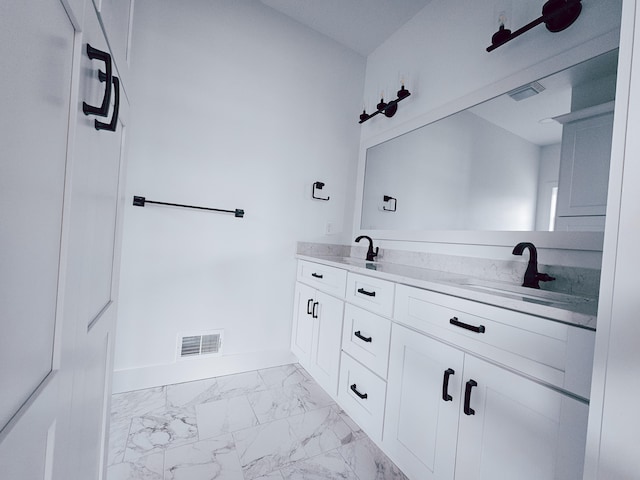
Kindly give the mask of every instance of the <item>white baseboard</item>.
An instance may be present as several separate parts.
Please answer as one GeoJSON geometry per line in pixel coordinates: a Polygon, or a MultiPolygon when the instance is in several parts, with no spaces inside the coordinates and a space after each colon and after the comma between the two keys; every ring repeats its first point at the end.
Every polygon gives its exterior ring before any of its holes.
{"type": "Polygon", "coordinates": [[[203,379],[217,376],[234,374],[288,364],[297,362],[297,359],[290,350],[278,350],[212,357],[206,357],[183,360],[174,363],[119,370],[114,371],[112,389],[112,393],[118,393],[203,379]]]}

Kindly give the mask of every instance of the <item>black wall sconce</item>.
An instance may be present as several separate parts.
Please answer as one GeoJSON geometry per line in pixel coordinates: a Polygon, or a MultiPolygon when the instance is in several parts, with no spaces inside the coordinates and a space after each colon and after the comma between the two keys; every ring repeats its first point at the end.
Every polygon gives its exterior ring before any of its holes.
{"type": "Polygon", "coordinates": [[[386,211],[391,212],[395,212],[397,208],[397,199],[393,197],[384,194],[383,199],[385,203],[393,201],[393,207],[391,208],[386,208],[386,206],[383,206],[383,210],[386,211]]]}
{"type": "Polygon", "coordinates": [[[574,23],[580,14],[582,9],[581,0],[548,0],[543,6],[541,16],[528,24],[512,33],[509,29],[505,29],[504,24],[500,25],[499,29],[492,37],[492,45],[486,48],[487,52],[490,52],[502,45],[540,24],[544,23],[549,31],[555,33],[564,30],[574,23]]]}
{"type": "Polygon", "coordinates": [[[365,108],[359,118],[359,123],[361,124],[373,117],[381,113],[383,113],[386,117],[390,118],[394,116],[397,111],[398,105],[397,107],[398,102],[399,102],[411,95],[409,91],[405,87],[403,83],[400,90],[397,93],[397,98],[387,103],[385,103],[383,98],[381,98],[379,103],[376,106],[377,110],[371,114],[367,114],[365,108]]]}
{"type": "Polygon", "coordinates": [[[326,201],[327,201],[331,198],[328,196],[325,198],[316,196],[316,189],[318,190],[322,190],[325,185],[325,183],[318,181],[317,181],[313,183],[312,192],[312,198],[315,199],[326,201]]]}

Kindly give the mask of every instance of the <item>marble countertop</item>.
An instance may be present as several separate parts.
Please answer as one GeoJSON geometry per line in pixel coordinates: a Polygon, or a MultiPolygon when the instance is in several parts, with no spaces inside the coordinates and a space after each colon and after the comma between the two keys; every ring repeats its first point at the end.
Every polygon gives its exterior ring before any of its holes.
{"type": "Polygon", "coordinates": [[[598,299],[594,297],[579,296],[533,289],[500,282],[491,282],[463,275],[385,262],[369,262],[362,259],[349,257],[304,255],[299,254],[295,257],[299,259],[341,268],[351,272],[363,274],[397,283],[429,290],[546,318],[552,320],[592,330],[596,330],[598,299]]]}

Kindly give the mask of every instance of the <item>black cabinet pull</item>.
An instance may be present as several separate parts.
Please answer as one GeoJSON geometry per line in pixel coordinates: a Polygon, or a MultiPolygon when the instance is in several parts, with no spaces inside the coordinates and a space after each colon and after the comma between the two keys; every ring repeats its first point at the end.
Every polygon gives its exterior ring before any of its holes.
{"type": "Polygon", "coordinates": [[[354,331],[354,335],[363,341],[368,343],[372,342],[372,337],[366,337],[362,336],[360,331],[356,331],[355,333],[354,331]]]}
{"type": "Polygon", "coordinates": [[[312,312],[312,318],[318,318],[317,314],[317,310],[316,309],[319,304],[319,302],[315,302],[313,303],[312,312]]]}
{"type": "Polygon", "coordinates": [[[375,291],[371,292],[367,291],[362,288],[360,288],[356,291],[359,293],[369,296],[373,297],[377,294],[376,293],[375,291]]]}
{"type": "Polygon", "coordinates": [[[356,384],[352,384],[350,387],[350,388],[358,397],[362,399],[366,399],[368,398],[368,394],[365,393],[363,394],[358,391],[357,388],[356,384]]]}
{"type": "Polygon", "coordinates": [[[467,415],[475,415],[475,409],[470,408],[470,404],[471,392],[472,388],[477,386],[477,382],[472,379],[466,383],[464,403],[464,413],[467,415]]]}
{"type": "Polygon", "coordinates": [[[311,276],[316,278],[321,279],[323,278],[323,275],[322,274],[318,274],[314,272],[314,273],[311,274],[311,276]]]}
{"type": "Polygon", "coordinates": [[[99,80],[105,82],[105,92],[102,103],[99,107],[93,106],[83,102],[83,113],[86,115],[94,115],[103,117],[107,117],[109,111],[112,79],[112,61],[109,53],[97,49],[88,44],[86,49],[88,57],[92,60],[99,60],[105,63],[106,74],[99,71],[99,80]]]}
{"type": "Polygon", "coordinates": [[[448,388],[449,378],[450,376],[455,374],[454,370],[450,368],[448,368],[444,373],[443,381],[442,394],[442,399],[445,401],[451,401],[453,400],[452,396],[448,394],[448,388]]]}
{"type": "Polygon", "coordinates": [[[312,315],[312,308],[311,303],[314,301],[312,300],[314,299],[310,298],[307,303],[307,314],[312,315]]]}
{"type": "Polygon", "coordinates": [[[458,327],[462,328],[478,333],[485,333],[485,327],[484,325],[476,326],[464,323],[465,322],[460,322],[457,317],[454,317],[450,319],[450,324],[454,325],[458,327]]]}
{"type": "Polygon", "coordinates": [[[119,113],[119,105],[120,101],[119,86],[120,88],[119,80],[116,76],[112,76],[112,81],[114,89],[114,95],[115,95],[113,112],[111,121],[109,123],[105,123],[95,120],[94,126],[96,130],[116,131],[119,113]]]}

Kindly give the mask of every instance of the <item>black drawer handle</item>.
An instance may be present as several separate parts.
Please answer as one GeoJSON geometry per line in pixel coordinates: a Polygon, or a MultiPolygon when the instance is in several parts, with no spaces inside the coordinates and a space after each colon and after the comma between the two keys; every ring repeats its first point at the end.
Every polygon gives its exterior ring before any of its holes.
{"type": "Polygon", "coordinates": [[[460,322],[457,317],[454,317],[450,319],[450,324],[454,325],[458,327],[462,328],[478,333],[485,333],[485,327],[484,325],[476,326],[464,323],[465,322],[460,322]]]}
{"type": "Polygon", "coordinates": [[[93,106],[83,102],[83,113],[86,115],[92,115],[106,117],[109,111],[112,79],[112,61],[109,53],[97,49],[88,44],[86,49],[88,57],[92,60],[99,60],[105,63],[106,75],[99,70],[99,80],[105,82],[105,92],[102,103],[99,107],[93,106]]]}
{"type": "Polygon", "coordinates": [[[318,274],[314,272],[310,275],[315,278],[322,279],[323,277],[323,275],[322,274],[318,274]]]}
{"type": "Polygon", "coordinates": [[[448,388],[449,378],[450,376],[455,374],[454,370],[450,368],[448,368],[444,373],[443,381],[442,394],[442,399],[445,401],[451,401],[453,400],[452,396],[448,394],[448,388]]]}
{"type": "Polygon", "coordinates": [[[312,312],[312,318],[318,318],[317,314],[317,310],[316,310],[319,304],[319,302],[315,302],[313,303],[312,312]]]}
{"type": "Polygon", "coordinates": [[[120,101],[119,88],[119,79],[113,75],[112,81],[114,89],[114,93],[115,97],[114,102],[114,107],[111,121],[109,123],[105,123],[95,120],[94,126],[96,130],[116,131],[119,113],[119,105],[120,101]]]}
{"type": "Polygon", "coordinates": [[[470,408],[470,404],[471,392],[472,388],[477,386],[477,382],[471,379],[466,383],[464,403],[464,413],[467,415],[475,415],[475,409],[470,408]]]}
{"type": "Polygon", "coordinates": [[[361,335],[361,331],[358,331],[354,332],[354,335],[363,341],[368,343],[372,342],[372,337],[365,337],[361,335]]]}
{"type": "Polygon", "coordinates": [[[307,314],[312,315],[312,308],[311,303],[312,305],[313,300],[314,299],[310,298],[307,303],[307,314]]]}
{"type": "Polygon", "coordinates": [[[375,297],[376,293],[375,291],[371,292],[367,291],[362,288],[359,288],[357,291],[357,292],[371,297],[375,297]]]}
{"type": "Polygon", "coordinates": [[[350,387],[350,388],[358,397],[362,399],[366,399],[368,398],[368,394],[365,393],[363,394],[358,391],[357,388],[356,384],[352,384],[350,387]]]}

